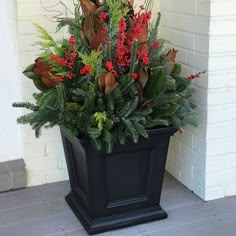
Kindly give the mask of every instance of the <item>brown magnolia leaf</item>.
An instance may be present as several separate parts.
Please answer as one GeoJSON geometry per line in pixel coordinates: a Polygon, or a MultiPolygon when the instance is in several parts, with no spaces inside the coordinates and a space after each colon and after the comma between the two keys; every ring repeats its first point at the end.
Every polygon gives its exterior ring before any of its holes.
{"type": "Polygon", "coordinates": [[[43,62],[41,57],[38,57],[35,61],[35,66],[34,64],[33,70],[36,75],[41,76],[41,72],[46,71],[50,71],[50,65],[44,62],[43,62]]]}
{"type": "Polygon", "coordinates": [[[118,85],[118,84],[115,79],[114,75],[110,72],[108,72],[105,76],[105,95],[109,95],[118,85]]]}
{"type": "Polygon", "coordinates": [[[42,61],[42,58],[38,57],[35,61],[35,64],[33,70],[36,75],[38,75],[41,80],[46,87],[54,87],[56,86],[56,82],[52,79],[51,73],[50,69],[51,71],[50,65],[42,61]]]}
{"type": "Polygon", "coordinates": [[[174,47],[171,51],[170,49],[169,52],[167,54],[167,59],[174,63],[175,63],[176,55],[178,51],[179,50],[175,50],[174,47]]]}
{"type": "Polygon", "coordinates": [[[95,3],[94,3],[90,0],[80,0],[81,7],[84,14],[86,15],[90,13],[94,13],[97,9],[97,7],[95,3]]]}
{"type": "Polygon", "coordinates": [[[89,43],[90,43],[93,37],[94,33],[94,22],[92,14],[90,14],[84,18],[83,27],[83,31],[82,29],[85,38],[86,38],[89,43]]]}
{"type": "Polygon", "coordinates": [[[126,31],[128,38],[130,38],[130,34],[132,34],[134,26],[132,19],[129,17],[128,18],[127,33],[126,31]]]}
{"type": "Polygon", "coordinates": [[[88,47],[90,47],[89,42],[83,31],[81,29],[80,33],[81,39],[84,44],[88,47]]]}
{"type": "Polygon", "coordinates": [[[148,77],[144,70],[141,68],[140,68],[138,72],[138,82],[143,90],[143,88],[144,88],[148,80],[148,77]]]}
{"type": "Polygon", "coordinates": [[[144,43],[138,43],[138,50],[143,50],[148,54],[149,53],[149,49],[148,44],[143,42],[144,43]]]}
{"type": "Polygon", "coordinates": [[[129,3],[133,8],[134,4],[134,0],[129,0],[129,3]]]}
{"type": "Polygon", "coordinates": [[[53,79],[52,81],[51,75],[47,72],[43,72],[41,78],[41,80],[44,84],[45,85],[49,88],[53,88],[56,87],[56,83],[53,79]]]}
{"type": "Polygon", "coordinates": [[[141,83],[136,83],[137,91],[139,99],[139,101],[142,101],[143,99],[143,89],[141,85],[139,84],[141,83]]]}
{"type": "Polygon", "coordinates": [[[100,75],[98,79],[98,83],[101,90],[104,91],[105,85],[105,73],[104,73],[100,74],[100,75]]]}
{"type": "Polygon", "coordinates": [[[94,33],[90,43],[90,45],[93,50],[97,50],[101,45],[104,41],[105,37],[102,33],[102,31],[98,31],[94,33]]]}
{"type": "Polygon", "coordinates": [[[171,51],[170,49],[168,53],[167,52],[167,56],[166,58],[170,61],[172,65],[171,66],[170,73],[171,75],[174,71],[176,62],[176,57],[178,50],[175,50],[174,47],[171,51]]]}
{"type": "MultiPolygon", "coordinates": [[[[145,24],[147,25],[143,28],[142,29],[141,33],[137,38],[138,42],[140,43],[147,42],[148,38],[148,24],[145,24]]],[[[138,24],[136,25],[140,27],[141,27],[141,23],[140,23],[138,24]]]]}

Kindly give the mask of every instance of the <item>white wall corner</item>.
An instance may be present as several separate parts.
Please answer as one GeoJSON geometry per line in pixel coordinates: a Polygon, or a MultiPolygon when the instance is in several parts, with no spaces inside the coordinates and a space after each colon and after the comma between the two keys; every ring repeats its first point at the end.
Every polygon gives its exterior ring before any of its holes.
{"type": "Polygon", "coordinates": [[[236,1],[212,1],[208,0],[204,1],[198,0],[161,0],[161,11],[163,14],[163,19],[161,27],[161,32],[164,38],[168,36],[172,46],[180,50],[182,55],[179,55],[178,59],[184,66],[184,75],[189,74],[206,68],[208,72],[204,77],[194,82],[197,90],[193,97],[194,102],[198,105],[199,117],[200,126],[196,129],[188,128],[183,136],[177,135],[173,138],[169,154],[167,169],[178,179],[202,198],[205,200],[211,200],[236,195],[236,84],[235,80],[236,74],[236,48],[235,44],[236,36],[236,28],[232,25],[236,24],[236,1]]]}

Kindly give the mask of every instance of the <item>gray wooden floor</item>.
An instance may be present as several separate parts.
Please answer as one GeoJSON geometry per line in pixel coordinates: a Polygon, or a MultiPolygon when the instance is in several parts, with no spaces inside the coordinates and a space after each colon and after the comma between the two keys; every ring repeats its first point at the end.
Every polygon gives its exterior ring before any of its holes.
{"type": "MultiPolygon", "coordinates": [[[[132,227],[102,234],[98,236],[236,236],[236,197],[233,197],[205,203],[166,173],[161,203],[162,207],[168,212],[169,218],[165,220],[132,227]]],[[[64,196],[68,193],[70,188],[68,182],[60,182],[58,183],[24,189],[0,194],[0,236],[86,236],[86,233],[64,200],[64,196]]]]}

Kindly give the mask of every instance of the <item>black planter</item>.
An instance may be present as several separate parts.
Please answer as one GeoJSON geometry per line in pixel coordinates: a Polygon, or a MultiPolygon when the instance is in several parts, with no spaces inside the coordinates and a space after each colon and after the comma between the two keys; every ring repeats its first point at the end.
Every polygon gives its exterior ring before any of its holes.
{"type": "Polygon", "coordinates": [[[62,137],[72,191],[66,196],[66,200],[75,214],[81,222],[89,234],[94,234],[138,224],[167,218],[167,213],[159,206],[168,148],[170,138],[176,130],[168,127],[149,131],[149,139],[141,139],[138,144],[131,143],[125,146],[117,145],[113,148],[113,153],[109,154],[103,152],[99,152],[92,147],[84,140],[80,140],[76,137],[69,134],[66,129],[61,128],[62,137]]]}

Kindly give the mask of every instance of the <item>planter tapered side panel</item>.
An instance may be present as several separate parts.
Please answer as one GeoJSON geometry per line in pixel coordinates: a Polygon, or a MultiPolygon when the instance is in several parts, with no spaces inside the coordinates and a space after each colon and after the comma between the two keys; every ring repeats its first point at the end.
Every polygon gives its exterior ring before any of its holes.
{"type": "Polygon", "coordinates": [[[159,205],[165,167],[170,137],[174,134],[175,128],[163,128],[150,131],[148,139],[141,139],[138,144],[130,143],[124,146],[116,145],[111,154],[96,150],[92,147],[84,140],[80,141],[77,137],[71,135],[62,127],[61,129],[62,137],[71,185],[71,192],[67,195],[66,200],[89,234],[94,234],[146,222],[167,218],[167,214],[159,205]]]}

